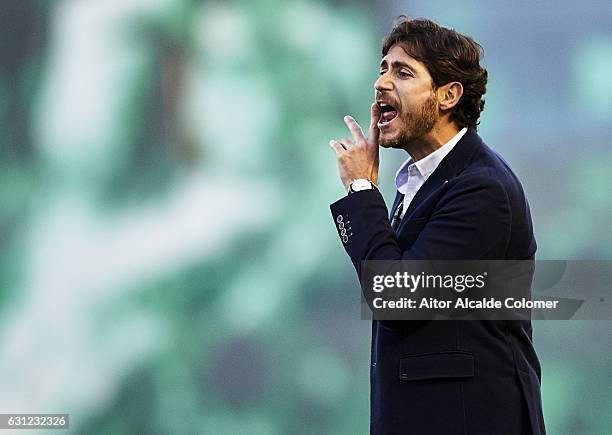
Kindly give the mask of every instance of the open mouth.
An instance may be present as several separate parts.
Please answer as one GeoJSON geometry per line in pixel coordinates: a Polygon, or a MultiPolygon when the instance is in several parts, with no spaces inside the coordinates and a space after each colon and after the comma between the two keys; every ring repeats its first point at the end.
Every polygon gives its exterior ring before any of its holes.
{"type": "Polygon", "coordinates": [[[383,127],[387,125],[397,117],[398,113],[394,107],[388,104],[380,102],[378,104],[381,112],[381,116],[378,122],[378,126],[379,128],[383,127]]]}

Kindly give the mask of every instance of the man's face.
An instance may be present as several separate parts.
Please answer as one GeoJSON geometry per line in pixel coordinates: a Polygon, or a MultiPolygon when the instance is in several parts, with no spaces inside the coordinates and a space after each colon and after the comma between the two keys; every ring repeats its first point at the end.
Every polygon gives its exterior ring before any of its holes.
{"type": "Polygon", "coordinates": [[[439,118],[438,103],[432,79],[424,64],[408,55],[399,44],[394,44],[382,59],[380,69],[380,76],[375,83],[376,95],[376,101],[381,110],[381,117],[378,123],[380,131],[379,144],[384,147],[406,148],[413,142],[420,139],[432,129],[439,118]]]}

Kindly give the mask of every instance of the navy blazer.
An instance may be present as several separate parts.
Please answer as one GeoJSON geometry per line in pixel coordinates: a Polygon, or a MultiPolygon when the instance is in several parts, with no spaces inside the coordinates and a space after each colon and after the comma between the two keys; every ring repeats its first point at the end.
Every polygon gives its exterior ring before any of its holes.
{"type": "MultiPolygon", "coordinates": [[[[420,321],[386,322],[373,320],[372,326],[371,371],[371,433],[376,435],[415,434],[493,434],[506,435],[545,434],[540,392],[541,378],[540,365],[533,346],[531,321],[420,321]]],[[[391,228],[385,202],[378,190],[367,190],[348,195],[330,206],[344,246],[359,274],[361,262],[365,260],[452,260],[473,260],[534,259],[536,247],[529,207],[521,184],[506,162],[485,144],[473,129],[469,129],[421,187],[407,209],[397,233],[391,228]]],[[[400,198],[398,193],[390,214],[394,213],[400,198]]]]}

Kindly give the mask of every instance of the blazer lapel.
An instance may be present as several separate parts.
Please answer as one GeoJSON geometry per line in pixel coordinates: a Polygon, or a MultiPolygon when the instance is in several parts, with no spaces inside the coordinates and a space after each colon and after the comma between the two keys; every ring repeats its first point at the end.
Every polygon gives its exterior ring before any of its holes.
{"type": "MultiPolygon", "coordinates": [[[[441,187],[448,181],[460,173],[468,164],[472,156],[478,147],[482,145],[482,141],[474,129],[468,129],[464,135],[446,157],[442,160],[438,166],[417,192],[406,211],[398,229],[398,233],[401,232],[402,227],[422,201],[428,197],[433,192],[441,187]]],[[[398,202],[396,196],[396,203],[398,202]]]]}
{"type": "Polygon", "coordinates": [[[398,191],[396,191],[396,196],[392,207],[390,211],[389,219],[391,222],[391,220],[395,214],[395,213],[403,195],[398,191]]]}

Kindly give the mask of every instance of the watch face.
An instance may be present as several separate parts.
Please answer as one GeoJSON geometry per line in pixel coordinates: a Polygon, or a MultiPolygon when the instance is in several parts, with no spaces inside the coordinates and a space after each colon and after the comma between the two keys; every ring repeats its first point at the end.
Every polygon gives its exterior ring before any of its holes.
{"type": "Polygon", "coordinates": [[[373,188],[372,187],[372,185],[370,181],[363,179],[356,179],[351,185],[353,191],[359,191],[369,189],[373,188]]]}

